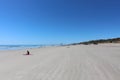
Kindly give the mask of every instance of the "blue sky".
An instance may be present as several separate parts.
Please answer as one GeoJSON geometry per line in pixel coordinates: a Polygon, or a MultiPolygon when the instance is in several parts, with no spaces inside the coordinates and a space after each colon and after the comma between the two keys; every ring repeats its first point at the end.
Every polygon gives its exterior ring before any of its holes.
{"type": "Polygon", "coordinates": [[[71,43],[85,41],[95,39],[107,38],[120,37],[120,1],[118,0],[0,0],[0,44],[52,44],[67,43],[71,43]]]}

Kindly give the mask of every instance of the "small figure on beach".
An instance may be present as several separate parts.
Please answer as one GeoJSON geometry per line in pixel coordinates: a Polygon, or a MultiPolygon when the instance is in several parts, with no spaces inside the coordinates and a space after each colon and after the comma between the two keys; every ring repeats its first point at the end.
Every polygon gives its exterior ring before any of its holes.
{"type": "Polygon", "coordinates": [[[30,55],[30,51],[29,53],[28,49],[26,55],[30,55]]]}

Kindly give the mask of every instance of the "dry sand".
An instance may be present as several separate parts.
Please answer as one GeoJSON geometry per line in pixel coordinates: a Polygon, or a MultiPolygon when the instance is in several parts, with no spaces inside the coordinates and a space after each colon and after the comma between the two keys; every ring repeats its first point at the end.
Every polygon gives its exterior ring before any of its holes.
{"type": "Polygon", "coordinates": [[[67,47],[66,46],[60,47],[52,47],[35,49],[31,49],[28,51],[30,51],[32,55],[27,56],[22,54],[26,53],[26,50],[22,50],[6,51],[0,51],[0,80],[120,80],[120,45],[112,44],[108,44],[104,45],[79,45],[67,47]]]}

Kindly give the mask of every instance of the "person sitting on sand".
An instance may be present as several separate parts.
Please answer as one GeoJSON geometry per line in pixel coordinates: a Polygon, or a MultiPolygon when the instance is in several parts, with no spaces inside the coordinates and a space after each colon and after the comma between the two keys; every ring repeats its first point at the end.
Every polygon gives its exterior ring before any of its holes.
{"type": "Polygon", "coordinates": [[[29,53],[28,49],[26,55],[30,55],[30,51],[29,53]]]}

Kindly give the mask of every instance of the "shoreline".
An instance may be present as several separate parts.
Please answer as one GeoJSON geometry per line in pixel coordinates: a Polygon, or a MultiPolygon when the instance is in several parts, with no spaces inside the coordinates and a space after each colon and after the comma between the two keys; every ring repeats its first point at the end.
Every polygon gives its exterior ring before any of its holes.
{"type": "MultiPolygon", "coordinates": [[[[28,47],[20,48],[16,47],[18,48],[6,49],[0,49],[0,51],[12,51],[23,50],[27,50],[36,49],[45,48],[54,47],[52,48],[57,47],[64,47],[77,46],[92,46],[90,45],[97,46],[112,46],[110,47],[114,46],[119,47],[120,45],[120,43],[100,43],[96,45],[92,44],[85,45],[83,44],[71,45],[72,44],[68,45],[59,45],[49,46],[51,45],[45,46],[41,46],[37,45],[36,47],[28,47]]],[[[21,46],[23,46],[22,44],[21,46]]]]}

